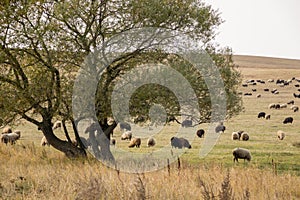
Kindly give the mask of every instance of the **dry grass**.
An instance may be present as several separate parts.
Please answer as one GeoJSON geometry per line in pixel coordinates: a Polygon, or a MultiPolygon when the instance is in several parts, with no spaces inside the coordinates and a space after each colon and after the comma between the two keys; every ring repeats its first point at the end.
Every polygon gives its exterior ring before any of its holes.
{"type": "MultiPolygon", "coordinates": [[[[269,103],[284,103],[290,100],[294,99],[296,104],[300,106],[300,99],[295,99],[291,95],[296,89],[293,84],[283,88],[277,86],[273,83],[267,83],[264,85],[250,86],[246,88],[240,87],[241,92],[249,92],[254,88],[258,89],[253,96],[243,97],[245,110],[239,115],[225,122],[227,129],[221,136],[216,146],[208,156],[201,160],[198,155],[203,139],[195,138],[190,149],[182,156],[180,168],[176,162],[172,163],[169,170],[165,168],[151,173],[137,174],[123,173],[106,167],[92,158],[85,160],[68,160],[59,152],[50,147],[41,147],[39,143],[42,135],[35,127],[29,124],[19,124],[16,128],[22,130],[22,139],[13,146],[0,144],[0,199],[152,199],[300,199],[300,192],[299,188],[300,182],[300,113],[293,113],[290,109],[274,110],[268,109],[269,103]],[[249,163],[245,162],[233,163],[232,149],[239,146],[251,149],[253,160],[249,163]],[[231,131],[246,130],[250,135],[250,141],[231,141],[231,131]],[[258,111],[264,111],[271,115],[271,120],[257,119],[258,111]],[[294,116],[294,124],[283,125],[282,121],[285,116],[294,116]],[[280,142],[276,137],[276,132],[280,129],[286,132],[286,138],[280,142]],[[265,87],[276,88],[281,92],[277,95],[263,92],[265,87]],[[254,96],[258,93],[262,93],[261,99],[254,96]]],[[[277,78],[288,79],[294,76],[300,78],[300,68],[290,67],[284,68],[280,66],[300,66],[296,61],[251,57],[235,57],[240,67],[244,80],[277,78]]],[[[133,152],[149,152],[154,151],[168,144],[170,137],[176,133],[177,127],[174,123],[155,136],[159,141],[154,148],[147,148],[144,139],[140,148],[129,149],[133,152]]],[[[120,132],[116,131],[114,136],[117,140],[117,148],[128,150],[128,142],[120,140],[120,132]]],[[[64,138],[62,130],[55,130],[59,137],[64,138]]],[[[207,128],[207,124],[203,124],[199,128],[207,128]]]]}

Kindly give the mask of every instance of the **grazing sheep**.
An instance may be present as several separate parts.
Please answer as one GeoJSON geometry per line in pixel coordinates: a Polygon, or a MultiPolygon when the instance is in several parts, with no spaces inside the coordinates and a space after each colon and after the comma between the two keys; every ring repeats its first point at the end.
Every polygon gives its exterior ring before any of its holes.
{"type": "Polygon", "coordinates": [[[46,145],[50,146],[50,145],[45,136],[43,136],[41,140],[41,146],[46,146],[46,145]]]}
{"type": "Polygon", "coordinates": [[[121,140],[131,140],[132,138],[132,132],[131,131],[128,131],[124,132],[121,136],[121,140]]]}
{"type": "Polygon", "coordinates": [[[274,82],[274,79],[268,79],[267,82],[272,83],[270,82],[274,82]]]}
{"type": "Polygon", "coordinates": [[[239,140],[240,138],[239,134],[237,133],[239,132],[233,132],[232,135],[232,140],[239,140]]]}
{"type": "Polygon", "coordinates": [[[287,104],[280,104],[280,108],[287,108],[287,104]]]}
{"type": "Polygon", "coordinates": [[[288,105],[294,105],[294,100],[290,100],[292,101],[287,102],[288,105]]]}
{"type": "Polygon", "coordinates": [[[244,141],[248,141],[249,139],[249,134],[245,132],[244,131],[241,135],[242,140],[244,141]]]}
{"type": "Polygon", "coordinates": [[[182,127],[191,127],[192,125],[192,120],[184,120],[181,124],[182,127]]]}
{"type": "Polygon", "coordinates": [[[1,135],[1,142],[6,144],[9,143],[12,145],[16,143],[15,142],[20,138],[20,133],[18,132],[19,133],[12,132],[14,133],[6,133],[1,135]]]}
{"type": "Polygon", "coordinates": [[[300,98],[300,94],[293,93],[293,96],[296,98],[300,98]]]}
{"type": "Polygon", "coordinates": [[[129,123],[125,122],[120,122],[119,126],[120,124],[120,128],[123,132],[123,130],[127,131],[131,131],[131,127],[129,123]]]}
{"type": "Polygon", "coordinates": [[[4,127],[2,131],[2,134],[11,133],[12,133],[12,128],[8,126],[6,127],[4,127]]]}
{"type": "Polygon", "coordinates": [[[267,115],[266,115],[265,119],[268,120],[270,120],[271,115],[269,114],[267,115]]]}
{"type": "Polygon", "coordinates": [[[182,138],[172,137],[171,140],[171,145],[172,147],[181,149],[182,148],[190,148],[188,149],[192,148],[188,140],[187,139],[180,137],[182,138]]]}
{"type": "Polygon", "coordinates": [[[265,118],[266,114],[265,112],[261,112],[258,114],[258,118],[265,118]]]}
{"type": "Polygon", "coordinates": [[[276,104],[275,107],[275,109],[280,109],[280,104],[276,104]]]}
{"type": "Polygon", "coordinates": [[[199,129],[196,133],[196,135],[200,138],[204,137],[205,131],[203,129],[199,129]]]}
{"type": "Polygon", "coordinates": [[[248,149],[240,148],[235,148],[233,151],[233,155],[234,157],[233,161],[236,162],[234,161],[238,162],[238,159],[244,159],[244,161],[246,160],[250,162],[251,160],[251,154],[249,150],[248,149]]]}
{"type": "Polygon", "coordinates": [[[264,89],[265,92],[269,92],[269,89],[267,88],[264,89]]]}
{"type": "Polygon", "coordinates": [[[274,103],[270,104],[269,104],[268,108],[269,106],[269,109],[275,108],[276,104],[274,103]]]}
{"type": "Polygon", "coordinates": [[[299,111],[299,107],[295,105],[294,105],[290,107],[292,111],[293,110],[295,112],[299,111]]]}
{"type": "Polygon", "coordinates": [[[62,122],[60,121],[56,121],[53,126],[52,129],[54,130],[58,128],[61,128],[62,126],[62,122]]]}
{"type": "Polygon", "coordinates": [[[283,131],[279,130],[278,132],[277,130],[277,136],[279,140],[283,140],[285,137],[285,133],[283,131]]]}
{"type": "Polygon", "coordinates": [[[130,148],[135,147],[139,148],[141,143],[141,139],[139,138],[132,138],[130,141],[129,145],[127,146],[130,148]]]}
{"type": "Polygon", "coordinates": [[[259,98],[261,97],[261,94],[257,94],[256,97],[259,98]]]}
{"type": "Polygon", "coordinates": [[[223,124],[222,121],[220,124],[216,126],[215,131],[216,133],[223,132],[227,129],[226,128],[223,124]]]}
{"type": "Polygon", "coordinates": [[[252,96],[252,93],[248,92],[243,94],[245,95],[243,96],[252,96]]]}
{"type": "Polygon", "coordinates": [[[284,119],[283,124],[291,123],[291,125],[293,121],[293,117],[288,117],[284,119]]]}
{"type": "Polygon", "coordinates": [[[147,143],[147,147],[150,147],[155,146],[156,142],[155,142],[154,138],[150,137],[149,139],[148,137],[147,143]]]}

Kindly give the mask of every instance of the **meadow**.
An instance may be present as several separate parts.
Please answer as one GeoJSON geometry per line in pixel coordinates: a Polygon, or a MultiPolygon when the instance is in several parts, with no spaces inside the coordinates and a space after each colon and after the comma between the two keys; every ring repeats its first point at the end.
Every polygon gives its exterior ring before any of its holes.
{"type": "MultiPolygon", "coordinates": [[[[291,100],[295,100],[295,105],[300,105],[300,99],[293,98],[293,93],[298,93],[295,80],[290,85],[283,87],[267,82],[268,79],[289,79],[293,77],[300,78],[300,61],[295,60],[242,56],[235,56],[234,58],[243,77],[243,83],[248,79],[265,80],[266,84],[257,84],[256,86],[240,87],[241,93],[252,92],[253,96],[243,96],[244,112],[224,122],[226,129],[211,152],[205,158],[199,158],[199,151],[204,139],[195,137],[192,143],[192,149],[187,149],[177,162],[171,163],[170,166],[156,171],[144,173],[127,173],[107,167],[90,155],[84,160],[80,159],[72,160],[66,159],[63,154],[50,147],[39,146],[42,135],[32,124],[22,123],[13,128],[22,130],[22,136],[15,146],[0,144],[0,199],[300,199],[300,112],[293,112],[289,107],[277,110],[268,108],[269,103],[286,103],[291,100]],[[239,163],[233,163],[232,150],[237,147],[243,147],[251,150],[252,158],[251,162],[245,162],[241,159],[239,163]],[[250,136],[250,141],[232,141],[231,132],[240,130],[248,132],[250,136]],[[272,116],[270,120],[256,118],[261,110],[272,116]],[[279,129],[286,132],[285,140],[278,140],[276,133],[279,129]],[[295,121],[291,124],[282,124],[283,119],[288,116],[292,116],[295,121]],[[278,89],[279,94],[275,95],[270,92],[263,92],[263,88],[278,89]],[[255,96],[261,94],[260,99],[255,96]],[[256,88],[256,92],[251,91],[256,88]]],[[[178,128],[178,124],[174,123],[166,126],[162,132],[155,136],[159,141],[154,148],[147,148],[144,139],[140,148],[129,149],[133,152],[147,152],[154,151],[168,144],[170,139],[178,128]]],[[[115,147],[128,151],[128,142],[120,140],[121,131],[117,131],[113,134],[117,141],[115,147]]],[[[58,135],[63,138],[63,130],[55,130],[58,135]]],[[[208,124],[201,124],[197,128],[207,128],[208,124]]]]}

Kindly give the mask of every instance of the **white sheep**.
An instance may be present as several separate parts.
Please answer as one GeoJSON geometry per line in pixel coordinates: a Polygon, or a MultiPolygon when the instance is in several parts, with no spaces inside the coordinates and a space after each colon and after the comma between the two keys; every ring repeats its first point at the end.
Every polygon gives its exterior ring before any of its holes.
{"type": "Polygon", "coordinates": [[[121,140],[131,140],[132,136],[132,132],[131,131],[128,131],[124,132],[121,136],[121,140]]]}
{"type": "Polygon", "coordinates": [[[241,135],[242,140],[244,141],[248,141],[249,139],[249,134],[245,132],[244,131],[241,135]]]}
{"type": "Polygon", "coordinates": [[[239,132],[233,132],[232,135],[232,140],[239,140],[240,138],[239,134],[237,133],[239,132]]]}
{"type": "Polygon", "coordinates": [[[50,145],[45,136],[43,136],[43,138],[41,140],[41,146],[46,146],[46,145],[50,146],[50,145]]]}
{"type": "Polygon", "coordinates": [[[277,136],[279,140],[283,140],[285,137],[285,133],[283,131],[279,130],[277,132],[277,136]]]}
{"type": "Polygon", "coordinates": [[[155,146],[156,142],[154,138],[150,137],[149,139],[148,137],[147,143],[147,147],[150,147],[155,146]]]}
{"type": "Polygon", "coordinates": [[[244,161],[247,160],[247,161],[251,161],[251,154],[249,150],[248,149],[240,148],[236,148],[233,150],[233,154],[234,158],[233,160],[238,162],[238,159],[244,159],[244,161]]]}

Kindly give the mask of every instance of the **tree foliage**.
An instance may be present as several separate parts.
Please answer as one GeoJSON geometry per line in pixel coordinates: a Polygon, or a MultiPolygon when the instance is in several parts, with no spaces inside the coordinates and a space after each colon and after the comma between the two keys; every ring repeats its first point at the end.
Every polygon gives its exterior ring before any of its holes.
{"type": "MultiPolygon", "coordinates": [[[[198,41],[203,42],[203,47],[209,53],[219,69],[222,76],[227,94],[227,103],[228,117],[238,114],[241,109],[241,100],[237,93],[237,86],[240,80],[239,75],[234,66],[230,49],[220,49],[213,42],[216,28],[222,23],[219,13],[201,1],[191,0],[182,1],[160,0],[92,0],[88,1],[78,0],[50,1],[42,0],[20,1],[6,1],[0,3],[0,110],[0,118],[3,125],[11,123],[22,118],[38,126],[49,141],[52,146],[70,156],[83,154],[83,145],[79,148],[72,146],[71,141],[65,141],[56,137],[51,127],[52,120],[59,119],[72,122],[76,134],[76,122],[73,117],[71,104],[72,100],[72,90],[77,73],[86,57],[111,38],[116,35],[133,29],[147,27],[156,27],[179,31],[198,41]]],[[[181,58],[166,52],[162,52],[153,44],[150,48],[136,49],[135,51],[124,54],[117,60],[113,60],[105,70],[99,82],[95,102],[98,119],[105,134],[109,137],[107,118],[112,115],[110,97],[114,86],[119,77],[129,70],[147,62],[158,63],[166,63],[175,68],[180,69],[182,74],[190,80],[198,96],[200,105],[205,108],[201,114],[204,120],[209,120],[210,108],[209,94],[200,74],[196,74],[192,66],[181,58]]],[[[133,95],[130,105],[132,116],[145,115],[152,104],[159,103],[165,106],[168,114],[178,115],[178,103],[171,91],[158,85],[145,85],[133,95]]],[[[109,150],[109,145],[105,145],[100,148],[109,150]]],[[[109,151],[105,151],[108,155],[101,156],[109,157],[109,151]]],[[[79,139],[78,133],[75,137],[79,139]]]]}

